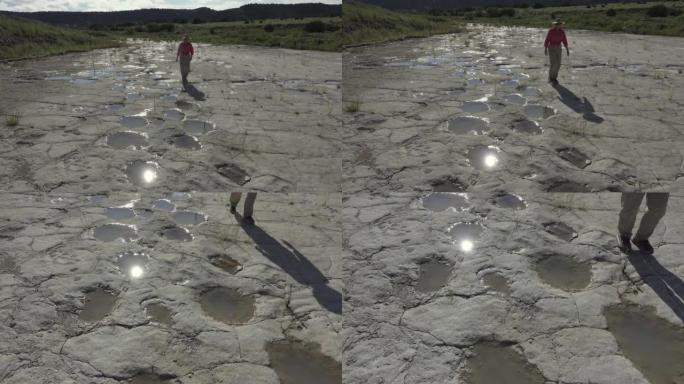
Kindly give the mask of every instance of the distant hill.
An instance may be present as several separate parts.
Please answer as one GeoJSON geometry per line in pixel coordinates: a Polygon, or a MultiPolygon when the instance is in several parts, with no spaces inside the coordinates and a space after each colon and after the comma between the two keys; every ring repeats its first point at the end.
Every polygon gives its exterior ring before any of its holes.
{"type": "Polygon", "coordinates": [[[519,6],[524,4],[533,5],[536,3],[548,6],[585,5],[624,2],[638,2],[635,0],[555,0],[419,0],[360,0],[360,1],[390,9],[413,9],[418,10],[441,9],[450,9],[484,7],[491,6],[508,7],[519,6]]]}
{"type": "Polygon", "coordinates": [[[96,24],[105,25],[135,23],[160,22],[208,22],[254,20],[280,18],[303,18],[341,16],[342,12],[342,5],[331,5],[319,3],[307,3],[305,4],[250,4],[238,8],[219,11],[208,8],[199,8],[190,10],[182,9],[145,9],[125,11],[103,12],[12,12],[0,11],[0,13],[37,20],[53,24],[66,25],[89,25],[96,24]]]}

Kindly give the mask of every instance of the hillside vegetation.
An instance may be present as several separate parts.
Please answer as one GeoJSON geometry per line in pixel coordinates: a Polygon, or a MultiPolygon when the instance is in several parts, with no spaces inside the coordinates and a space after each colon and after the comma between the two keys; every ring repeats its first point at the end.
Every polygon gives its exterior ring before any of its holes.
{"type": "Polygon", "coordinates": [[[343,4],[344,26],[344,45],[350,45],[379,42],[415,37],[423,37],[436,34],[454,33],[462,30],[461,23],[455,23],[447,18],[433,16],[426,13],[393,11],[354,0],[345,0],[343,4]]]}
{"type": "Polygon", "coordinates": [[[391,10],[352,0],[344,2],[343,9],[345,21],[344,28],[345,32],[344,41],[345,45],[351,45],[456,32],[462,29],[468,23],[476,23],[507,26],[519,26],[547,28],[553,18],[563,18],[568,29],[582,29],[670,36],[684,36],[684,0],[635,3],[616,3],[592,5],[548,7],[539,2],[532,5],[525,4],[516,8],[508,7],[465,8],[452,10],[408,11],[391,10]]]}
{"type": "Polygon", "coordinates": [[[78,30],[53,26],[45,23],[11,16],[0,15],[0,60],[17,59],[43,56],[118,46],[117,39],[110,35],[95,31],[78,30]]]}

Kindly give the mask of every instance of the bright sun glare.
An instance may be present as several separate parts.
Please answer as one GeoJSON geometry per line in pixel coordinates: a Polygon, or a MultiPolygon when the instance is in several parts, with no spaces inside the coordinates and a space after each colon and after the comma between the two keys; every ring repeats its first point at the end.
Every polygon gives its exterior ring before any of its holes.
{"type": "Polygon", "coordinates": [[[156,180],[157,176],[157,174],[155,170],[149,169],[147,169],[143,171],[143,175],[142,176],[144,181],[149,184],[156,180]]]}
{"type": "Polygon", "coordinates": [[[136,265],[131,268],[130,273],[133,278],[138,278],[142,276],[144,271],[142,267],[136,265]]]}
{"type": "Polygon", "coordinates": [[[495,166],[498,162],[498,158],[494,155],[493,154],[489,154],[485,156],[484,161],[485,165],[490,168],[495,166]]]}
{"type": "Polygon", "coordinates": [[[468,240],[462,240],[460,244],[461,250],[465,252],[469,252],[473,249],[474,245],[472,241],[468,240]]]}

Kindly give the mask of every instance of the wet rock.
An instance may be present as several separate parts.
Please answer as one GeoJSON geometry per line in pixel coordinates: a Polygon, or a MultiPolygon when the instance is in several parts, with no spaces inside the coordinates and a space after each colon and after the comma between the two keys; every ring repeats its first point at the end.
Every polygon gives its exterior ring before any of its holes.
{"type": "Polygon", "coordinates": [[[249,182],[251,178],[245,170],[234,164],[223,163],[215,166],[219,174],[229,179],[235,183],[239,185],[243,185],[249,182]]]}
{"type": "Polygon", "coordinates": [[[585,155],[575,148],[562,148],[557,150],[560,157],[576,166],[581,169],[585,168],[591,164],[591,160],[585,155]]]}
{"type": "Polygon", "coordinates": [[[116,295],[100,287],[98,287],[85,293],[85,297],[84,304],[79,314],[79,319],[86,322],[95,322],[103,319],[110,313],[113,308],[117,298],[116,295]]]}
{"type": "Polygon", "coordinates": [[[448,263],[444,261],[434,260],[430,260],[419,265],[420,268],[418,280],[416,286],[416,290],[419,292],[426,293],[436,291],[445,285],[449,278],[452,272],[452,266],[448,263]]]}
{"type": "Polygon", "coordinates": [[[209,256],[209,260],[211,264],[231,274],[235,274],[243,269],[242,265],[236,260],[235,260],[229,256],[220,254],[219,254],[209,256]]]}
{"type": "Polygon", "coordinates": [[[591,279],[591,266],[585,263],[581,263],[569,256],[559,255],[555,254],[542,257],[542,258],[536,262],[536,270],[540,278],[545,282],[553,287],[569,291],[578,291],[587,287],[591,279]]]}
{"type": "Polygon", "coordinates": [[[523,198],[517,195],[513,194],[502,194],[495,197],[494,200],[495,204],[500,207],[512,209],[517,210],[522,210],[528,207],[523,198]]]}
{"type": "Polygon", "coordinates": [[[535,366],[525,360],[523,356],[510,347],[503,346],[491,343],[481,343],[474,346],[472,350],[473,356],[468,359],[468,370],[465,376],[468,384],[498,384],[502,383],[521,384],[544,384],[546,381],[544,377],[535,366]]]}
{"type": "Polygon", "coordinates": [[[194,236],[185,228],[174,226],[173,227],[169,227],[162,230],[162,236],[167,239],[175,241],[184,242],[189,242],[194,240],[194,236]]]}
{"type": "Polygon", "coordinates": [[[566,241],[570,241],[576,238],[578,234],[574,229],[564,223],[560,222],[551,222],[543,224],[545,231],[561,239],[566,241]]]}

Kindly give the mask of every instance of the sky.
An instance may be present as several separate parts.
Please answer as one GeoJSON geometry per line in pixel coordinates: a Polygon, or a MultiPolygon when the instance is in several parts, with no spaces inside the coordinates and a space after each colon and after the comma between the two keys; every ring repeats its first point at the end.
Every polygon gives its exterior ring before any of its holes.
{"type": "Polygon", "coordinates": [[[127,10],[145,8],[178,8],[193,9],[203,7],[208,7],[217,10],[221,10],[239,7],[246,4],[263,3],[306,3],[317,2],[329,4],[341,4],[342,0],[0,0],[0,10],[11,11],[33,12],[38,11],[106,11],[127,10]]]}

